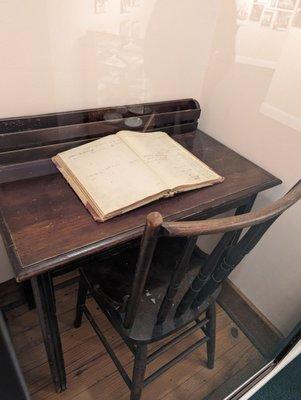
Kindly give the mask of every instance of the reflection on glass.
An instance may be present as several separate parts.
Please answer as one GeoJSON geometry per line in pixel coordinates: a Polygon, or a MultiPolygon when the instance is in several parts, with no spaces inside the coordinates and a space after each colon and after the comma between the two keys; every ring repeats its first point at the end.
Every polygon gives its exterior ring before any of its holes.
{"type": "Polygon", "coordinates": [[[143,101],[147,85],[147,80],[144,68],[142,41],[142,33],[141,24],[146,15],[143,10],[139,10],[140,1],[128,0],[120,0],[120,8],[116,7],[116,3],[108,1],[99,1],[103,11],[105,8],[109,19],[104,14],[101,24],[102,28],[99,30],[88,30],[81,39],[82,43],[82,47],[87,56],[82,59],[82,67],[88,74],[88,79],[84,81],[83,93],[90,97],[93,92],[97,103],[105,104],[107,98],[110,104],[118,104],[121,91],[127,91],[128,95],[128,102],[136,102],[143,101]],[[111,22],[114,17],[114,23],[111,22]]]}
{"type": "Polygon", "coordinates": [[[105,13],[106,11],[106,3],[109,1],[107,0],[94,0],[95,2],[95,12],[96,14],[105,13]]]}
{"type": "MultiPolygon", "coordinates": [[[[289,146],[291,129],[301,132],[301,91],[300,82],[301,58],[301,0],[244,0],[190,1],[189,8],[185,2],[172,0],[96,0],[89,2],[78,0],[49,0],[42,2],[19,2],[16,10],[12,2],[2,2],[0,33],[5,56],[1,62],[1,75],[5,96],[5,116],[31,114],[118,105],[185,97],[200,97],[204,112],[200,121],[203,129],[277,175],[288,174],[291,184],[295,179],[296,164],[292,144],[288,157],[280,157],[284,147],[289,146]],[[266,161],[269,152],[277,159],[271,168],[266,161]],[[281,137],[278,146],[275,137],[281,137]]],[[[280,286],[287,278],[283,266],[287,260],[267,240],[263,250],[259,248],[256,261],[233,279],[253,300],[252,295],[283,335],[288,333],[297,318],[286,295],[279,300],[279,293],[265,290],[258,283],[263,275],[275,277],[275,271],[265,271],[266,265],[261,265],[267,254],[277,253],[278,279],[280,286]]],[[[256,368],[273,354],[277,341],[270,348],[254,345],[224,311],[220,310],[217,322],[222,324],[218,346],[226,352],[219,354],[219,360],[225,373],[230,377],[249,364],[256,368]]],[[[151,108],[136,106],[125,108],[109,108],[103,116],[96,111],[89,113],[89,122],[101,120],[116,123],[123,118],[128,129],[150,128],[155,124],[151,108]]],[[[201,383],[205,372],[199,365],[197,384],[201,383]]],[[[215,389],[221,382],[216,381],[209,389],[215,389]]],[[[71,123],[60,118],[62,126],[71,123]]],[[[292,282],[288,291],[295,290],[292,282]]],[[[293,218],[289,223],[291,230],[294,222],[293,218]]],[[[273,288],[273,282],[264,282],[273,288]]]]}
{"type": "Polygon", "coordinates": [[[132,7],[136,7],[140,5],[140,0],[120,0],[120,9],[121,13],[126,13],[130,12],[132,7]]]}
{"type": "Polygon", "coordinates": [[[301,67],[300,53],[294,49],[301,48],[301,33],[300,29],[301,0],[237,0],[237,15],[238,31],[236,37],[236,62],[272,70],[273,74],[270,79],[270,84],[260,108],[260,112],[294,129],[301,131],[301,111],[299,98],[301,93],[299,74],[301,67]]]}
{"type": "Polygon", "coordinates": [[[300,0],[237,0],[237,17],[239,21],[246,21],[246,20],[258,22],[263,26],[270,27],[277,30],[285,30],[290,27],[299,12],[300,4],[300,0]]]}

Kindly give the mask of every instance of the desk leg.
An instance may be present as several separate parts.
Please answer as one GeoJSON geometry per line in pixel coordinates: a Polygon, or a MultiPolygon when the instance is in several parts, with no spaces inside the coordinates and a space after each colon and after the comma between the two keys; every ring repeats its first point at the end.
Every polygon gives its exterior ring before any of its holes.
{"type": "MultiPolygon", "coordinates": [[[[255,194],[247,199],[245,203],[236,209],[235,215],[239,215],[243,214],[248,213],[251,211],[257,196],[257,194],[255,194]]],[[[233,239],[231,244],[233,245],[237,243],[241,235],[242,231],[242,229],[237,231],[235,236],[233,239]]]]}
{"type": "Polygon", "coordinates": [[[248,213],[251,211],[257,196],[257,194],[256,194],[246,199],[246,203],[236,209],[235,215],[239,215],[243,214],[248,213]]]}
{"type": "Polygon", "coordinates": [[[36,305],[45,346],[53,382],[58,393],[66,389],[66,376],[63,355],[61,342],[56,313],[56,309],[52,279],[50,273],[45,273],[37,277],[31,279],[36,305]]]}
{"type": "Polygon", "coordinates": [[[35,308],[36,307],[33,292],[31,282],[28,280],[21,283],[24,296],[25,299],[29,310],[31,310],[35,308]]]}

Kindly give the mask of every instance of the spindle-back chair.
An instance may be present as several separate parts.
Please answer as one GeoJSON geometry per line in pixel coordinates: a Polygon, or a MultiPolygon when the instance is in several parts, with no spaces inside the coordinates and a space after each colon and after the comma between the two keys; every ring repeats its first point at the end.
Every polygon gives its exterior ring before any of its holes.
{"type": "Polygon", "coordinates": [[[84,313],[102,342],[131,391],[131,400],[139,400],[143,387],[194,350],[203,344],[207,343],[207,366],[213,369],[215,348],[215,302],[221,288],[221,284],[241,261],[254,247],[269,228],[282,213],[301,198],[301,180],[281,199],[258,211],[252,212],[247,208],[238,210],[234,216],[224,218],[196,221],[172,222],[163,222],[161,215],[155,211],[147,216],[145,228],[140,246],[105,260],[96,261],[80,270],[80,279],[75,326],[79,328],[84,313]],[[135,356],[132,381],[113,351],[110,345],[93,318],[85,303],[88,290],[135,356]],[[204,336],[144,380],[146,366],[182,339],[199,329],[203,330],[204,336]],[[196,245],[198,236],[222,233],[223,235],[211,254],[204,254],[196,245]],[[162,339],[170,335],[175,336],[148,356],[147,347],[151,343],[162,339]],[[244,228],[249,228],[245,233],[241,232],[244,228]],[[205,312],[205,318],[200,318],[205,312]]]}

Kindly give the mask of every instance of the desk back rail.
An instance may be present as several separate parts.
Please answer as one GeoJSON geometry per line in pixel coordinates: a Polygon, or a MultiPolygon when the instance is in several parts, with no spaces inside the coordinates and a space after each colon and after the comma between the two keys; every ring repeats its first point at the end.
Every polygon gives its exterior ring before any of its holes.
{"type": "Polygon", "coordinates": [[[185,133],[196,129],[201,110],[196,100],[190,99],[178,100],[117,107],[75,111],[70,112],[6,119],[0,119],[0,183],[29,178],[57,172],[56,168],[52,165],[51,158],[58,153],[125,129],[145,132],[162,130],[171,135],[185,133]]]}

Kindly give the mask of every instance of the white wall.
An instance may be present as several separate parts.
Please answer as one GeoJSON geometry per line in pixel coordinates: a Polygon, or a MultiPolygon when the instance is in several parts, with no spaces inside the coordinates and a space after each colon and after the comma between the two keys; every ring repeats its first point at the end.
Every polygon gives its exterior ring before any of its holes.
{"type": "MultiPolygon", "coordinates": [[[[95,13],[95,2],[91,0],[1,0],[0,5],[0,48],[2,56],[0,64],[0,117],[4,117],[103,106],[186,97],[195,97],[200,100],[203,111],[200,124],[201,128],[282,179],[283,185],[260,196],[257,207],[280,196],[299,178],[301,146],[299,126],[300,122],[300,28],[281,31],[246,21],[238,25],[235,0],[130,0],[133,6],[121,13],[120,0],[106,0],[102,13],[95,13]]],[[[279,220],[254,251],[234,273],[232,279],[259,309],[283,332],[287,332],[300,318],[301,293],[300,250],[300,204],[279,220]]],[[[9,277],[11,273],[4,250],[0,249],[1,255],[0,281],[9,277]]],[[[246,3],[251,4],[253,0],[240,0],[239,4],[246,3]]]]}
{"type": "MultiPolygon", "coordinates": [[[[204,80],[200,101],[204,110],[200,125],[202,129],[283,180],[283,185],[262,194],[256,203],[256,207],[262,206],[284,194],[300,177],[301,145],[301,130],[299,130],[301,118],[300,100],[301,96],[301,52],[301,28],[292,28],[287,31],[277,31],[257,25],[257,32],[253,22],[251,31],[246,21],[243,25],[237,26],[236,7],[235,1],[219,1],[219,8],[209,64],[204,80]],[[264,53],[268,62],[273,55],[274,68],[264,67],[264,53]],[[267,39],[266,29],[271,30],[271,41],[261,41],[261,31],[267,39]],[[242,49],[241,32],[247,30],[249,36],[242,49]],[[250,58],[239,58],[241,54],[250,56],[250,58]],[[248,45],[253,50],[249,53],[248,45]],[[258,48],[258,55],[253,51],[258,48]]],[[[301,204],[297,204],[277,221],[259,244],[233,274],[231,279],[241,290],[270,320],[281,331],[286,334],[301,318],[301,271],[300,266],[301,204]]]]}

